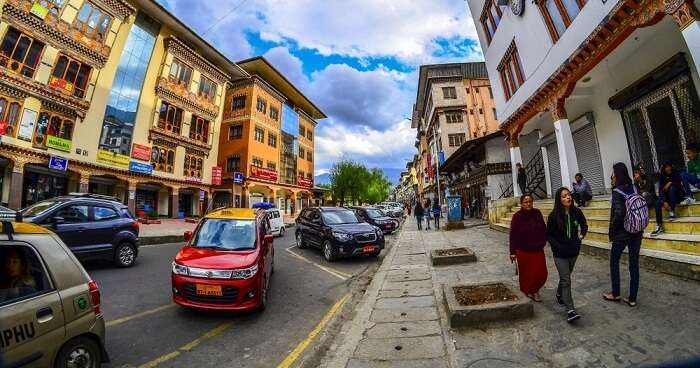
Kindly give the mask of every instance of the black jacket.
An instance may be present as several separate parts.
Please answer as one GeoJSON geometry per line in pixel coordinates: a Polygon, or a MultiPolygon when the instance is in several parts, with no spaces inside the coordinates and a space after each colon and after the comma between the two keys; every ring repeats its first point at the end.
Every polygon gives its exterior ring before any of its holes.
{"type": "Polygon", "coordinates": [[[523,187],[526,183],[527,181],[527,176],[526,172],[524,168],[520,168],[518,169],[517,178],[517,182],[520,186],[522,183],[523,187]]]}
{"type": "Polygon", "coordinates": [[[423,206],[419,204],[415,206],[414,211],[414,216],[417,217],[423,217],[424,215],[424,208],[422,207],[423,206]]]}
{"type": "Polygon", "coordinates": [[[561,258],[569,258],[578,256],[580,251],[581,241],[579,234],[585,237],[588,231],[588,227],[586,219],[582,211],[577,207],[572,206],[570,210],[569,223],[570,232],[567,235],[566,226],[561,230],[550,212],[547,223],[547,240],[551,246],[554,257],[561,258]]]}
{"type": "MultiPolygon", "coordinates": [[[[626,231],[624,227],[624,221],[626,214],[626,210],[625,197],[613,189],[611,201],[611,206],[608,236],[609,234],[609,240],[613,242],[622,242],[630,240],[633,235],[626,231]]],[[[616,188],[627,194],[633,193],[633,184],[629,184],[616,188]]],[[[639,188],[637,188],[638,193],[641,193],[639,188]]]]}

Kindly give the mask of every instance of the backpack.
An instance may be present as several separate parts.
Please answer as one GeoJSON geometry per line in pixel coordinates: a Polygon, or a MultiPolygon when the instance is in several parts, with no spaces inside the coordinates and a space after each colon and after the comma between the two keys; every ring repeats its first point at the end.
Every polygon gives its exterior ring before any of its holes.
{"type": "Polygon", "coordinates": [[[642,195],[638,193],[636,186],[632,185],[634,191],[630,194],[626,194],[619,189],[614,190],[625,198],[625,202],[626,212],[624,220],[624,229],[628,232],[633,234],[642,232],[645,229],[649,222],[649,215],[646,201],[642,195]]]}

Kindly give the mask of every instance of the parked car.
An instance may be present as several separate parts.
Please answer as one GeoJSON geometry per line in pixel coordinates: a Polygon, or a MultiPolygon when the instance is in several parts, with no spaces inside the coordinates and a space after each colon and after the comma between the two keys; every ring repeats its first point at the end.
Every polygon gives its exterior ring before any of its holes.
{"type": "Polygon", "coordinates": [[[26,208],[21,211],[24,221],[38,224],[55,232],[76,256],[81,261],[92,259],[104,259],[112,261],[119,267],[129,267],[134,265],[138,256],[139,224],[130,212],[127,206],[112,197],[93,194],[78,193],[71,194],[42,201],[26,208]]]}
{"type": "Polygon", "coordinates": [[[383,232],[376,226],[360,221],[354,211],[345,208],[327,207],[313,207],[304,209],[296,219],[296,228],[295,233],[297,247],[302,248],[312,246],[321,249],[323,256],[328,262],[332,262],[339,258],[362,255],[377,257],[384,247],[385,243],[383,232]]]}
{"type": "Polygon", "coordinates": [[[283,216],[280,210],[275,208],[267,210],[268,214],[269,222],[270,220],[271,230],[272,234],[279,237],[283,237],[285,233],[285,225],[283,220],[283,216]]]}
{"type": "Polygon", "coordinates": [[[193,232],[185,232],[186,245],[177,253],[172,264],[172,289],[174,302],[182,306],[200,309],[233,311],[264,310],[267,304],[269,281],[274,269],[274,249],[268,213],[262,209],[225,208],[211,212],[203,217],[193,232]]]}
{"type": "Polygon", "coordinates": [[[359,219],[367,223],[371,224],[380,228],[384,234],[390,234],[395,231],[398,227],[399,221],[391,217],[383,215],[379,210],[373,207],[348,207],[354,211],[359,219]]]}
{"type": "Polygon", "coordinates": [[[381,204],[374,207],[378,209],[387,216],[394,218],[402,218],[404,214],[404,210],[386,205],[381,205],[381,204]]]}
{"type": "Polygon", "coordinates": [[[15,212],[0,206],[0,217],[2,221],[2,231],[0,235],[0,260],[2,279],[0,283],[0,352],[0,367],[45,367],[64,368],[80,366],[93,368],[110,361],[104,347],[105,339],[105,323],[102,313],[99,287],[89,276],[75,256],[57,235],[43,227],[32,223],[19,222],[15,212]]]}

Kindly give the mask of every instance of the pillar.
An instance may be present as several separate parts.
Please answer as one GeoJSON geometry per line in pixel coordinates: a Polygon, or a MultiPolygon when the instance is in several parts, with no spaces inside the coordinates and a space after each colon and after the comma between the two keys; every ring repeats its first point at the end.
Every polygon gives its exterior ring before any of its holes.
{"type": "Polygon", "coordinates": [[[79,181],[79,186],[78,191],[81,193],[89,193],[89,189],[90,173],[86,171],[82,171],[78,174],[80,174],[79,181]]]}
{"type": "Polygon", "coordinates": [[[136,201],[135,199],[137,182],[135,181],[128,181],[127,206],[128,204],[129,211],[134,215],[136,215],[136,201]]]}
{"type": "Polygon", "coordinates": [[[296,208],[297,206],[297,193],[292,191],[291,198],[290,216],[291,215],[293,216],[298,209],[296,208]]]}
{"type": "MultiPolygon", "coordinates": [[[[178,218],[179,206],[179,188],[174,186],[171,190],[170,195],[170,202],[169,200],[170,212],[171,218],[178,218]]],[[[196,195],[199,196],[199,194],[197,191],[196,195]]]]}
{"type": "Polygon", "coordinates": [[[249,206],[250,200],[249,195],[249,191],[248,187],[244,186],[243,186],[241,191],[240,208],[248,208],[249,206]]]}
{"type": "Polygon", "coordinates": [[[10,191],[9,195],[8,206],[12,209],[20,210],[22,206],[23,185],[24,171],[24,166],[26,162],[17,160],[15,160],[14,163],[11,176],[10,191]]]}
{"type": "Polygon", "coordinates": [[[691,1],[684,2],[676,1],[666,1],[666,12],[672,15],[678,25],[686,44],[695,67],[696,71],[700,71],[700,27],[699,14],[697,9],[691,1]]]}
{"type": "MultiPolygon", "coordinates": [[[[569,120],[562,105],[552,109],[556,139],[560,163],[561,172],[562,186],[569,188],[573,182],[575,175],[579,171],[575,148],[572,135],[569,120]]],[[[555,192],[559,188],[553,188],[555,192]]]]}
{"type": "Polygon", "coordinates": [[[518,163],[522,164],[522,157],[520,148],[518,144],[517,138],[511,138],[510,157],[511,164],[512,170],[512,175],[513,189],[514,197],[519,197],[523,194],[521,191],[517,181],[518,170],[517,165],[518,163]]]}

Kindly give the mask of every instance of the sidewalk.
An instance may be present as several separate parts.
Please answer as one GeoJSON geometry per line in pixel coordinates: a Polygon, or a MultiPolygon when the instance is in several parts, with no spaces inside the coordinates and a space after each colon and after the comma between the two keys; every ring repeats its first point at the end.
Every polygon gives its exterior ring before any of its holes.
{"type": "MultiPolygon", "coordinates": [[[[535,304],[535,316],[528,320],[495,323],[477,328],[450,329],[442,303],[441,284],[490,280],[502,280],[517,284],[514,268],[508,259],[507,235],[484,226],[458,231],[416,231],[415,219],[409,218],[364,296],[352,321],[344,326],[322,366],[335,368],[384,367],[623,367],[667,361],[697,354],[700,337],[700,283],[642,270],[637,309],[621,304],[602,301],[601,294],[609,289],[608,261],[581,254],[573,274],[574,299],[582,318],[573,326],[564,321],[564,311],[553,298],[558,278],[549,250],[547,254],[549,277],[542,294],[545,301],[535,304]],[[474,264],[434,267],[430,265],[427,250],[466,245],[476,253],[479,261],[474,264]]],[[[622,266],[622,291],[627,291],[628,279],[622,266]]]]}

